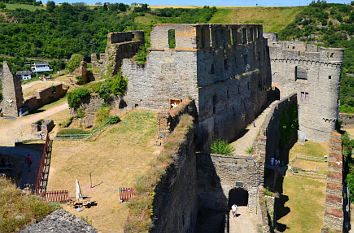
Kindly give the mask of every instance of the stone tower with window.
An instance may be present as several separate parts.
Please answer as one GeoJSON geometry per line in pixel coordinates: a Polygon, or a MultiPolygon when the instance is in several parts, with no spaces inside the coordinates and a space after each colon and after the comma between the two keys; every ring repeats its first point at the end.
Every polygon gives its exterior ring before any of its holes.
{"type": "Polygon", "coordinates": [[[22,106],[23,102],[23,96],[21,84],[21,79],[15,75],[13,75],[6,61],[4,61],[3,64],[2,87],[3,93],[2,110],[2,114],[5,116],[18,117],[18,111],[21,106],[22,106]]]}
{"type": "Polygon", "coordinates": [[[339,109],[339,95],[341,66],[343,61],[344,49],[328,48],[324,48],[298,41],[278,41],[276,33],[263,33],[268,40],[269,51],[271,63],[272,77],[272,85],[279,89],[281,98],[297,92],[299,108],[299,139],[302,138],[313,141],[319,142],[328,140],[332,131],[334,131],[339,109]]]}

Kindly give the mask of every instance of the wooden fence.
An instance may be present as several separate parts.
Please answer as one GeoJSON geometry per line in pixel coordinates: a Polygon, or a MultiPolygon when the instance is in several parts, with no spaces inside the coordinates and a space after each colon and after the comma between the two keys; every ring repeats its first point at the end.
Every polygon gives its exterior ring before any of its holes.
{"type": "Polygon", "coordinates": [[[68,195],[68,190],[59,190],[55,191],[49,191],[43,192],[39,195],[43,198],[48,202],[67,202],[69,198],[68,195]]]}
{"type": "Polygon", "coordinates": [[[119,197],[121,202],[130,200],[132,198],[136,195],[136,192],[134,188],[119,188],[119,197]]]}

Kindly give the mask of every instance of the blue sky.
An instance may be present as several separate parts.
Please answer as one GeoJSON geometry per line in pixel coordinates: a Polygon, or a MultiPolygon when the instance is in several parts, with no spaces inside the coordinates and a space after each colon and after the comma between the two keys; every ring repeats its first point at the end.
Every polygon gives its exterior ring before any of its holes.
{"type": "MultiPolygon", "coordinates": [[[[54,0],[56,3],[67,2],[71,3],[76,2],[84,2],[88,4],[94,4],[97,2],[106,2],[117,3],[121,2],[126,4],[130,4],[133,2],[139,2],[146,3],[150,5],[190,5],[201,6],[205,5],[216,6],[254,6],[257,4],[260,6],[290,6],[307,5],[313,0],[54,0]]],[[[327,0],[328,3],[346,3],[346,4],[351,2],[351,0],[327,0]]],[[[46,0],[42,1],[46,3],[46,0]]]]}

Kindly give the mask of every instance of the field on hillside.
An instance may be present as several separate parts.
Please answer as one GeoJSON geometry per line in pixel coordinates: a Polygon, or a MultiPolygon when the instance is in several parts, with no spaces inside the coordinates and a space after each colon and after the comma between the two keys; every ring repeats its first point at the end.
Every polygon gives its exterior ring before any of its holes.
{"type": "Polygon", "coordinates": [[[40,6],[36,6],[24,4],[6,4],[6,9],[11,10],[19,9],[23,9],[31,11],[34,11],[38,9],[44,9],[44,7],[40,6]]]}
{"type": "Polygon", "coordinates": [[[305,7],[234,7],[222,8],[220,7],[216,13],[209,22],[212,23],[252,23],[263,24],[264,30],[266,32],[278,32],[284,28],[295,19],[295,16],[305,7]]]}
{"type": "Polygon", "coordinates": [[[125,203],[119,203],[119,195],[118,191],[119,187],[132,187],[136,178],[140,176],[148,169],[150,161],[155,157],[155,152],[161,148],[154,145],[154,141],[156,134],[156,114],[152,112],[142,111],[133,111],[128,113],[123,117],[121,123],[109,127],[95,140],[85,142],[67,141],[54,141],[53,146],[53,156],[50,170],[48,190],[52,190],[65,189],[69,190],[69,196],[75,196],[75,179],[79,179],[83,195],[90,197],[98,203],[98,206],[87,209],[79,213],[69,207],[65,206],[64,208],[74,214],[88,219],[94,227],[105,232],[123,232],[123,226],[127,218],[128,210],[125,203]],[[89,174],[91,171],[94,188],[90,189],[89,174]]]}

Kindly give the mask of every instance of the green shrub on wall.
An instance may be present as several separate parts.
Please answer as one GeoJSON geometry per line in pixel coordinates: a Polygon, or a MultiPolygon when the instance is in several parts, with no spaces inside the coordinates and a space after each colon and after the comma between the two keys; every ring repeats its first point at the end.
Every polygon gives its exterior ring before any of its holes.
{"type": "Polygon", "coordinates": [[[83,59],[83,55],[79,54],[73,54],[70,59],[66,66],[67,69],[71,72],[73,72],[76,68],[80,66],[80,64],[83,59]]]}
{"type": "Polygon", "coordinates": [[[70,92],[69,92],[67,97],[68,103],[70,108],[78,108],[82,102],[83,101],[90,96],[90,92],[87,89],[83,88],[78,88],[74,90],[70,92]]]}
{"type": "Polygon", "coordinates": [[[215,154],[231,155],[234,152],[235,148],[230,145],[227,141],[223,141],[223,140],[218,139],[212,144],[211,148],[211,152],[215,154]]]}

